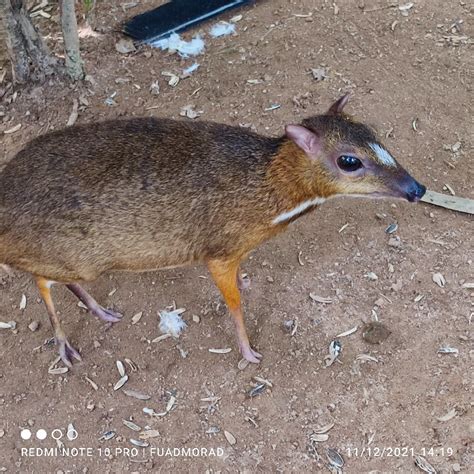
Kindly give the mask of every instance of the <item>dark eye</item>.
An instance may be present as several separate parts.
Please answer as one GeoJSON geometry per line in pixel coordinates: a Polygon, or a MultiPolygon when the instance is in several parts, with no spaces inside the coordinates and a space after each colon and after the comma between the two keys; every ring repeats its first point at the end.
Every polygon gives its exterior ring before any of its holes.
{"type": "Polygon", "coordinates": [[[357,158],[353,156],[347,155],[342,155],[338,157],[337,162],[338,166],[343,170],[349,172],[353,172],[357,170],[362,167],[362,162],[357,158]]]}

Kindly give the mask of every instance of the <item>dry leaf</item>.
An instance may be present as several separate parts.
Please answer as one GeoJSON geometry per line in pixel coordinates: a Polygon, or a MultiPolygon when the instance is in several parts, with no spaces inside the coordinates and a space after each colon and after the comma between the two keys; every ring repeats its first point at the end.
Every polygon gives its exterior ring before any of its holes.
{"type": "Polygon", "coordinates": [[[22,294],[22,295],[19,307],[20,310],[24,310],[26,308],[27,304],[27,299],[25,294],[22,294]]]}
{"type": "Polygon", "coordinates": [[[21,129],[22,125],[21,123],[9,129],[4,131],[4,134],[11,134],[16,132],[21,129]]]}
{"type": "Polygon", "coordinates": [[[116,363],[117,368],[121,377],[124,377],[125,375],[125,368],[123,363],[119,360],[117,360],[116,363]]]}
{"type": "Polygon", "coordinates": [[[67,127],[69,127],[73,125],[76,121],[78,117],[78,106],[79,104],[77,99],[73,99],[73,107],[70,115],[66,124],[67,127]]]}
{"type": "Polygon", "coordinates": [[[453,354],[457,356],[459,354],[459,350],[457,348],[449,347],[442,347],[438,349],[437,353],[444,354],[453,354]]]}
{"type": "Polygon", "coordinates": [[[180,116],[186,117],[192,119],[194,119],[198,117],[202,114],[202,111],[198,111],[194,110],[194,105],[187,105],[183,107],[182,107],[180,112],[180,116]]]}
{"type": "Polygon", "coordinates": [[[139,322],[143,314],[143,312],[138,312],[140,313],[136,313],[132,318],[132,324],[135,324],[139,322]]]}
{"type": "Polygon", "coordinates": [[[174,406],[176,401],[176,397],[172,396],[171,396],[167,403],[166,412],[172,411],[171,410],[174,406]]]}
{"type": "Polygon", "coordinates": [[[333,302],[331,298],[322,297],[317,295],[313,293],[310,293],[309,295],[312,300],[319,303],[326,304],[330,304],[333,302]]]}
{"type": "Polygon", "coordinates": [[[1,322],[0,320],[0,329],[15,329],[16,327],[16,322],[12,321],[6,322],[1,322]]]}
{"type": "Polygon", "coordinates": [[[445,286],[446,282],[446,281],[444,277],[441,273],[434,273],[432,277],[433,282],[434,282],[439,286],[442,288],[445,286]]]}
{"type": "Polygon", "coordinates": [[[437,417],[437,420],[441,422],[445,422],[450,420],[455,417],[457,413],[455,408],[454,408],[444,415],[440,417],[437,417]]]}
{"type": "Polygon", "coordinates": [[[456,194],[454,190],[450,185],[446,183],[443,188],[445,190],[449,191],[449,193],[453,196],[457,195],[456,194]]]}
{"type": "Polygon", "coordinates": [[[171,72],[165,71],[161,73],[164,76],[169,77],[168,84],[169,85],[172,87],[176,87],[178,84],[180,80],[180,77],[173,73],[171,72]]]}
{"type": "Polygon", "coordinates": [[[149,443],[145,441],[140,440],[130,439],[130,443],[138,447],[140,447],[144,448],[149,446],[149,443]]]}
{"type": "Polygon", "coordinates": [[[86,375],[85,379],[90,383],[93,388],[93,389],[97,391],[98,389],[98,385],[92,380],[88,377],[86,375]]]}
{"type": "Polygon", "coordinates": [[[114,385],[114,391],[116,391],[120,389],[128,380],[128,375],[124,375],[124,376],[120,378],[118,382],[114,385]]]}
{"type": "Polygon", "coordinates": [[[400,11],[407,11],[411,9],[414,5],[414,3],[412,2],[411,2],[401,5],[398,7],[400,11]]]}
{"type": "Polygon", "coordinates": [[[156,95],[158,95],[160,91],[159,81],[154,81],[150,86],[150,90],[151,94],[156,95]]]}
{"type": "Polygon", "coordinates": [[[415,465],[425,472],[429,474],[436,474],[436,471],[433,466],[426,461],[426,459],[419,455],[418,454],[415,458],[415,465]]]}
{"type": "Polygon", "coordinates": [[[273,387],[273,384],[268,380],[262,377],[258,376],[254,376],[253,379],[271,388],[273,387]]]}
{"type": "Polygon", "coordinates": [[[50,368],[48,369],[48,373],[54,375],[58,375],[67,373],[70,370],[66,367],[59,367],[57,368],[50,368]]]}
{"type": "Polygon", "coordinates": [[[314,433],[319,434],[323,434],[327,432],[333,428],[334,427],[334,423],[330,423],[330,424],[324,426],[316,429],[315,431],[314,429],[314,433]]]}
{"type": "Polygon", "coordinates": [[[148,440],[146,439],[153,438],[161,436],[160,435],[159,431],[149,429],[151,430],[146,430],[140,433],[139,438],[143,440],[148,440]]]}
{"type": "Polygon", "coordinates": [[[219,354],[226,354],[232,351],[232,349],[230,348],[225,348],[219,349],[211,348],[210,347],[209,352],[219,354]]]}
{"type": "Polygon", "coordinates": [[[350,335],[354,333],[358,330],[358,326],[356,326],[344,332],[339,334],[335,337],[338,337],[336,338],[343,337],[350,335]]]}
{"type": "Polygon", "coordinates": [[[334,449],[331,448],[327,448],[326,453],[327,458],[330,464],[337,469],[338,473],[344,464],[344,460],[342,456],[334,449]]]}
{"type": "Polygon", "coordinates": [[[224,430],[224,435],[226,439],[229,443],[231,445],[235,445],[237,441],[235,437],[232,433],[229,432],[224,430]]]}
{"type": "Polygon", "coordinates": [[[137,432],[142,430],[142,428],[134,423],[128,420],[123,419],[123,424],[130,429],[137,432]]]}
{"type": "Polygon", "coordinates": [[[149,395],[130,389],[125,389],[121,392],[128,396],[134,398],[141,400],[149,400],[151,397],[149,395]]]}
{"type": "Polygon", "coordinates": [[[356,357],[356,360],[367,361],[379,362],[378,361],[378,359],[374,357],[367,354],[361,354],[356,357]]]}
{"type": "Polygon", "coordinates": [[[115,48],[119,53],[124,54],[126,54],[137,51],[134,44],[133,41],[128,39],[122,38],[115,44],[115,48]]]}

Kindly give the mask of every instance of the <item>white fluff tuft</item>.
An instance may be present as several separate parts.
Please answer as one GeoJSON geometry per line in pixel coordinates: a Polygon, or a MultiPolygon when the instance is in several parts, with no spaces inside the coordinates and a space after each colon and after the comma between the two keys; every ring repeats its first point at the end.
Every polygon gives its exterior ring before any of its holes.
{"type": "Polygon", "coordinates": [[[186,322],[182,319],[181,315],[183,311],[182,309],[179,309],[168,312],[168,311],[159,311],[160,321],[159,328],[161,332],[165,334],[169,334],[177,339],[181,333],[187,326],[186,322]]]}
{"type": "Polygon", "coordinates": [[[194,38],[189,42],[181,39],[180,35],[176,33],[172,33],[169,37],[151,43],[152,46],[157,47],[163,50],[167,50],[171,52],[177,52],[181,56],[186,58],[190,56],[195,56],[201,54],[204,50],[204,41],[198,36],[194,38]]]}
{"type": "Polygon", "coordinates": [[[211,27],[210,32],[211,36],[215,38],[218,37],[229,35],[235,32],[235,26],[236,25],[225,22],[219,22],[211,27]]]}
{"type": "Polygon", "coordinates": [[[200,64],[196,63],[193,64],[187,68],[183,70],[183,74],[184,76],[188,76],[190,75],[200,67],[200,64]]]}

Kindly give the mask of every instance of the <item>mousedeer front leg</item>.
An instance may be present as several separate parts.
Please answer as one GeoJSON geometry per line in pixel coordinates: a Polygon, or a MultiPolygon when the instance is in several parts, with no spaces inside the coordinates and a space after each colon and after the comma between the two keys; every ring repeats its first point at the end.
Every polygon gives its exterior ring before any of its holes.
{"type": "Polygon", "coordinates": [[[55,309],[51,294],[51,290],[52,282],[42,277],[37,277],[36,279],[38,288],[42,298],[46,306],[51,324],[54,330],[56,343],[59,347],[59,355],[66,366],[71,367],[72,365],[72,357],[78,360],[82,360],[78,351],[71,346],[61,326],[61,323],[55,309]]]}
{"type": "Polygon", "coordinates": [[[238,343],[240,351],[243,357],[250,362],[255,363],[259,363],[262,356],[257,352],[251,348],[245,326],[241,303],[240,292],[238,286],[238,281],[239,261],[230,261],[212,260],[208,262],[209,270],[227,305],[235,325],[238,343]]]}
{"type": "Polygon", "coordinates": [[[105,308],[98,304],[96,300],[85,290],[77,283],[69,283],[71,284],[66,284],[67,288],[83,303],[85,304],[90,312],[104,321],[112,323],[118,322],[122,318],[121,314],[105,308]]]}

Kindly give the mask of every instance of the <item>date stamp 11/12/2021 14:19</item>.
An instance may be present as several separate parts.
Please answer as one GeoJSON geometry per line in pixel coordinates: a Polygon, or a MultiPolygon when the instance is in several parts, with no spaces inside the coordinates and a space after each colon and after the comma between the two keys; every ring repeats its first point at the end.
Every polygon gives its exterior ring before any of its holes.
{"type": "Polygon", "coordinates": [[[346,449],[346,453],[349,458],[354,457],[379,458],[400,457],[415,457],[419,455],[426,457],[448,457],[453,455],[455,451],[452,447],[425,447],[417,448],[406,446],[365,446],[361,447],[349,447],[346,449]]]}

